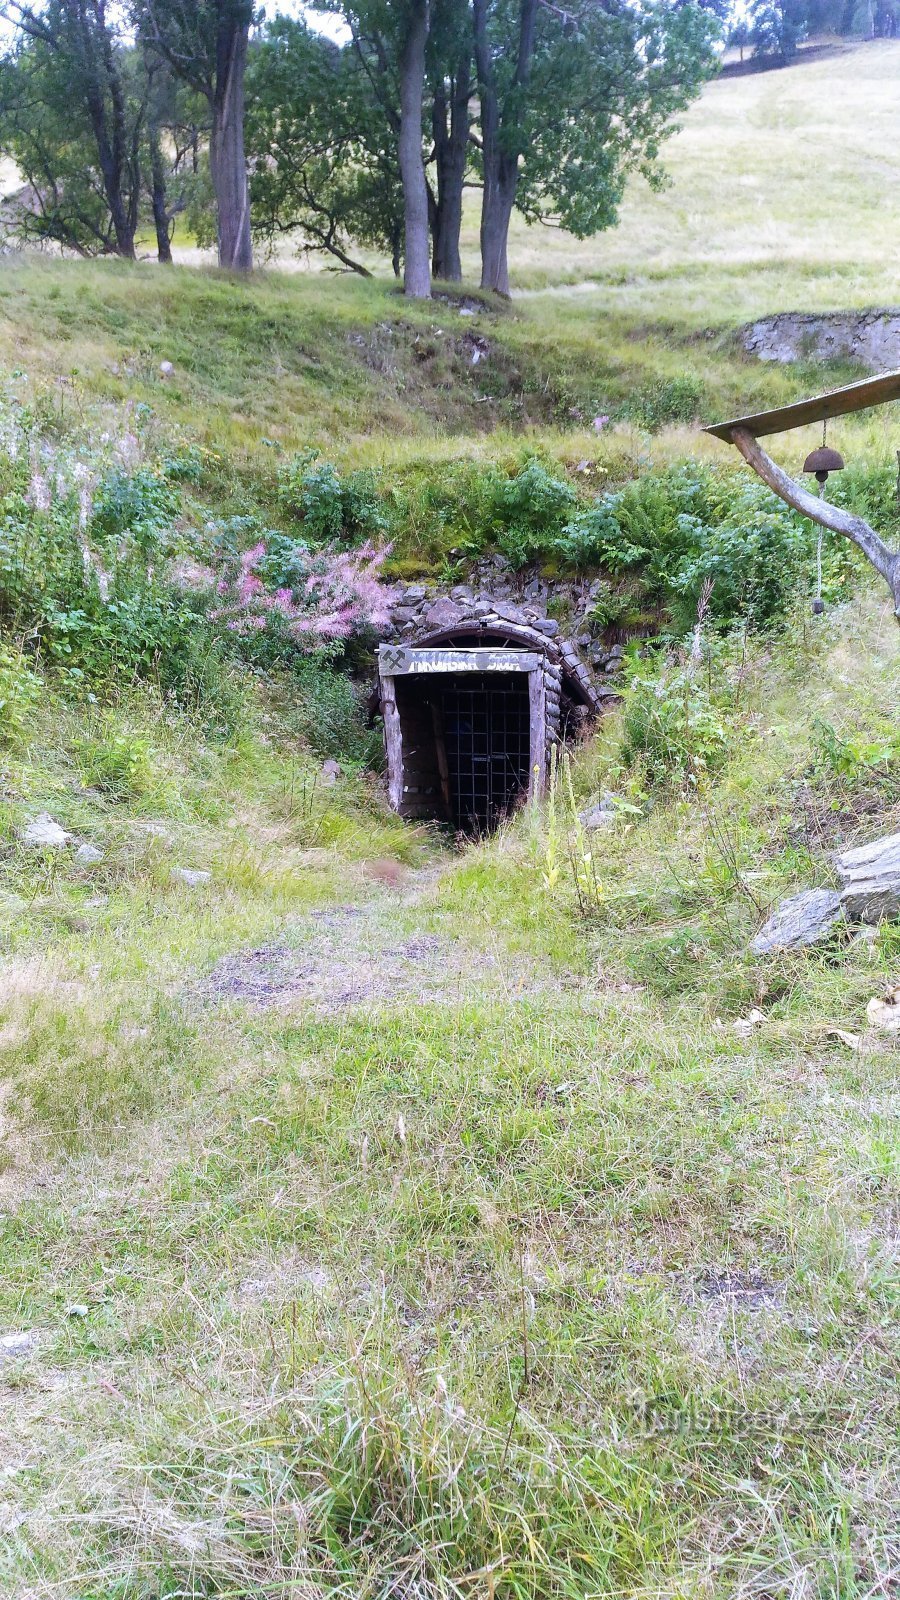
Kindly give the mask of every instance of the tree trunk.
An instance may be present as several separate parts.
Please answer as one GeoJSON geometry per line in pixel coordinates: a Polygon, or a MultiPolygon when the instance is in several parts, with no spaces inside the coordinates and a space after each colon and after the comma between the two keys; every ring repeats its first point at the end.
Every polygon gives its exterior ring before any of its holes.
{"type": "Polygon", "coordinates": [[[404,293],[410,297],[431,298],[429,243],[428,192],[422,149],[422,124],[426,45],[429,25],[428,0],[412,0],[407,37],[401,57],[401,112],[398,152],[404,199],[405,228],[404,293]]]}
{"type": "Polygon", "coordinates": [[[157,244],[158,262],[170,265],[172,259],[166,189],[166,171],[157,127],[150,127],[149,140],[151,167],[151,200],[157,244]]]}
{"type": "Polygon", "coordinates": [[[523,151],[524,134],[521,127],[522,104],[530,75],[534,44],[538,0],[520,0],[519,28],[516,69],[505,107],[501,111],[487,25],[488,0],[474,0],[473,7],[476,64],[480,101],[484,180],[481,228],[482,287],[509,296],[508,233],[517,190],[519,159],[523,151]]]}
{"type": "Polygon", "coordinates": [[[125,99],[118,66],[107,31],[104,26],[98,39],[92,38],[86,27],[82,32],[81,43],[86,80],[85,99],[95,139],[102,179],[116,243],[116,254],[134,260],[137,213],[137,196],[133,194],[126,200],[125,181],[136,176],[128,169],[125,99]],[[109,97],[109,115],[107,111],[107,93],[109,97]]]}
{"type": "Polygon", "coordinates": [[[502,171],[507,163],[501,160],[500,170],[493,172],[489,178],[486,165],[480,234],[482,264],[481,287],[509,297],[510,291],[508,264],[508,236],[517,185],[517,172],[502,171]]]}
{"type": "Polygon", "coordinates": [[[469,139],[469,102],[471,94],[470,55],[466,52],[451,83],[448,126],[448,108],[446,91],[443,82],[434,91],[432,116],[437,180],[437,201],[432,222],[433,254],[433,271],[436,278],[459,282],[462,278],[460,247],[463,198],[469,139]]]}
{"type": "Polygon", "coordinates": [[[244,81],[248,47],[249,24],[238,21],[227,26],[220,41],[210,143],[210,167],[217,208],[218,256],[220,267],[236,272],[249,273],[253,268],[248,180],[244,144],[244,81]]]}

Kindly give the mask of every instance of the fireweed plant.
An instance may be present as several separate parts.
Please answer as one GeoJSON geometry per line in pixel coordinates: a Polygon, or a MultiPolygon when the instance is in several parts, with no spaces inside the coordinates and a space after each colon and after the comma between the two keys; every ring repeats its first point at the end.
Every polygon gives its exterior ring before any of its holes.
{"type": "Polygon", "coordinates": [[[304,545],[272,532],[238,555],[226,558],[215,581],[216,601],[208,613],[210,621],[223,624],[231,634],[246,639],[265,632],[277,641],[307,651],[357,635],[379,633],[388,626],[395,590],[381,580],[380,573],[391,547],[378,548],[369,543],[353,551],[330,548],[310,551],[304,545]]]}

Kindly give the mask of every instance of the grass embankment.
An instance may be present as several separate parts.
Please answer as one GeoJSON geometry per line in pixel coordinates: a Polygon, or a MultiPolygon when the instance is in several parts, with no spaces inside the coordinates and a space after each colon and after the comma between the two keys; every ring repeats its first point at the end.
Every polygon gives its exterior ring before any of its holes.
{"type": "MultiPolygon", "coordinates": [[[[144,732],[143,764],[116,787],[84,721],[49,699],[6,773],[2,1074],[5,1087],[0,1329],[29,1337],[2,1361],[4,1486],[0,1576],[5,1594],[112,1597],[394,1593],[498,1595],[872,1596],[891,1582],[892,1337],[889,1244],[894,1159],[890,1115],[897,1049],[872,1041],[856,1054],[831,1030],[863,1034],[865,1002],[897,974],[896,930],[765,963],[743,953],[762,908],[792,885],[828,880],[827,846],[897,824],[894,622],[871,603],[769,653],[733,660],[723,771],[603,835],[591,921],[576,919],[561,793],[556,822],[525,816],[495,841],[452,861],[386,817],[354,782],[324,792],[249,723],[240,746],[220,749],[137,695],[119,716],[144,732]],[[107,854],[93,867],[15,844],[14,825],[42,808],[107,854]],[[816,717],[856,745],[840,761],[816,717]],[[192,889],[171,874],[173,865],[212,872],[192,889]],[[764,1019],[742,1034],[733,1025],[756,1006],[764,1019]]],[[[578,765],[577,793],[624,783],[615,722],[578,765]]]]}
{"type": "MultiPolygon", "coordinates": [[[[845,365],[779,367],[752,361],[738,350],[732,319],[703,329],[694,318],[651,322],[608,310],[600,317],[585,299],[549,297],[463,316],[457,304],[409,306],[387,285],[295,276],[271,274],[244,284],[195,270],[61,262],[7,264],[0,279],[0,302],[9,310],[0,338],[9,403],[23,406],[37,434],[88,455],[100,436],[137,432],[146,456],[199,445],[204,476],[192,510],[200,530],[211,517],[250,515],[287,532],[303,532],[279,499],[279,471],[298,451],[317,450],[345,470],[372,468],[387,505],[397,556],[421,570],[440,568],[449,550],[467,542],[464,515],[437,536],[429,492],[452,494],[452,464],[495,462],[512,472],[530,451],[562,466],[583,496],[675,461],[699,460],[737,466],[735,454],[697,431],[693,417],[720,416],[785,400],[857,374],[845,365]],[[598,416],[611,419],[598,434],[591,422],[598,416]]],[[[864,419],[850,419],[831,430],[852,465],[882,466],[893,461],[897,407],[886,407],[864,419]]],[[[819,440],[810,428],[771,445],[791,465],[819,440]]]]}

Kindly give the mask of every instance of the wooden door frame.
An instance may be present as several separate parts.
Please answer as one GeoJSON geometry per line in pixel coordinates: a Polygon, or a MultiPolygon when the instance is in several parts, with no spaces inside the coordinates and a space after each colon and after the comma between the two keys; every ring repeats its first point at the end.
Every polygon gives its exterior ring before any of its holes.
{"type": "Polygon", "coordinates": [[[527,791],[529,800],[543,793],[546,786],[548,758],[546,717],[547,701],[544,673],[545,657],[539,651],[507,649],[487,646],[468,648],[421,648],[399,645],[381,645],[378,658],[380,698],[383,716],[389,803],[394,811],[401,812],[405,790],[402,719],[397,705],[396,682],[397,677],[420,676],[429,677],[472,672],[480,675],[520,673],[526,675],[529,701],[529,777],[527,791]]]}

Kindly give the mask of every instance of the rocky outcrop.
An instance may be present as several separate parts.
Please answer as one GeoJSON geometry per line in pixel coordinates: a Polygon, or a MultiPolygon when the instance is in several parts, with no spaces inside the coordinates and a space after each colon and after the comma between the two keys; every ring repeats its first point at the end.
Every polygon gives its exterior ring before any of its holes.
{"type": "Polygon", "coordinates": [[[900,834],[894,834],[847,851],[834,858],[841,886],[840,890],[810,889],[782,901],[751,943],[750,948],[755,955],[810,945],[827,937],[839,922],[872,924],[900,916],[900,834]]]}
{"type": "Polygon", "coordinates": [[[739,338],[744,351],[763,361],[782,363],[816,360],[838,360],[849,361],[874,372],[900,367],[900,308],[883,308],[878,310],[821,314],[783,313],[755,321],[740,329],[739,338]]]}
{"type": "Polygon", "coordinates": [[[487,631],[493,626],[505,625],[530,634],[543,650],[550,640],[569,668],[578,669],[595,694],[607,699],[616,689],[611,681],[622,666],[626,650],[622,642],[609,643],[600,636],[591,618],[592,605],[604,586],[602,579],[550,583],[535,572],[515,573],[501,555],[482,558],[471,569],[470,581],[444,589],[434,583],[417,582],[400,589],[391,614],[392,631],[401,643],[426,635],[474,625],[487,631]],[[565,624],[547,614],[550,603],[566,617],[565,624]]]}

